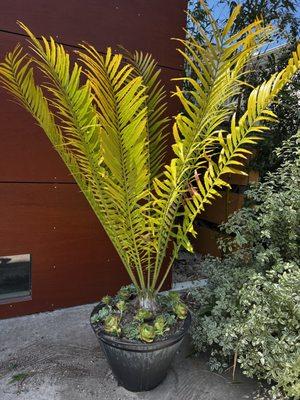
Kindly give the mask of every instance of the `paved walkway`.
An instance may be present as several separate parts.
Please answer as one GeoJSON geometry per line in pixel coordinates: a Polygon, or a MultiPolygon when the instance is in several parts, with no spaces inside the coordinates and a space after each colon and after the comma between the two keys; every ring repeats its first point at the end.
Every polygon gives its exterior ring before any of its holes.
{"type": "Polygon", "coordinates": [[[0,321],[0,400],[131,400],[136,399],[151,400],[233,400],[254,399],[253,393],[256,389],[256,383],[241,377],[238,383],[232,384],[230,378],[209,372],[203,360],[190,357],[186,358],[179,354],[176,359],[165,381],[157,388],[150,392],[145,392],[137,394],[129,392],[118,386],[112,375],[89,324],[88,320],[92,305],[86,305],[52,312],[0,321]]]}

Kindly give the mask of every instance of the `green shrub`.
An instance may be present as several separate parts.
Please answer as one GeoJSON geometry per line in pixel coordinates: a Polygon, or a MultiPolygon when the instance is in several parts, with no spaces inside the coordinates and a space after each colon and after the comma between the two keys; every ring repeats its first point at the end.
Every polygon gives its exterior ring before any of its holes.
{"type": "Polygon", "coordinates": [[[277,155],[282,164],[276,172],[267,175],[267,180],[250,189],[247,194],[248,206],[234,214],[221,228],[228,238],[221,241],[220,245],[225,252],[224,260],[211,257],[204,259],[203,271],[208,277],[208,285],[204,288],[191,293],[198,307],[194,313],[192,335],[195,348],[199,351],[210,350],[210,368],[220,371],[233,364],[235,353],[245,375],[266,380],[273,384],[273,395],[282,394],[299,398],[300,365],[300,257],[299,253],[300,235],[300,155],[298,134],[285,143],[277,155]]]}
{"type": "MultiPolygon", "coordinates": [[[[237,339],[237,346],[238,360],[245,374],[250,377],[255,376],[259,378],[278,382],[277,386],[281,386],[284,393],[290,396],[296,395],[297,385],[299,389],[300,373],[298,360],[300,356],[300,267],[294,263],[286,263],[269,271],[265,274],[254,274],[241,290],[239,300],[239,308],[236,319],[231,327],[237,339]],[[298,376],[296,370],[298,367],[298,376]]],[[[225,332],[225,335],[230,335],[230,332],[225,332]]],[[[300,396],[300,390],[297,395],[300,396]]]]}
{"type": "Polygon", "coordinates": [[[203,264],[203,271],[208,277],[208,282],[207,286],[199,290],[194,290],[192,294],[193,298],[199,308],[193,314],[193,323],[191,331],[194,347],[199,352],[210,350],[210,358],[209,362],[211,369],[220,372],[229,366],[232,357],[235,351],[237,339],[236,335],[232,332],[228,335],[224,332],[230,332],[230,327],[239,322],[237,312],[239,308],[239,291],[256,271],[243,264],[243,260],[235,255],[230,259],[229,257],[223,260],[211,257],[207,257],[203,264]]]}

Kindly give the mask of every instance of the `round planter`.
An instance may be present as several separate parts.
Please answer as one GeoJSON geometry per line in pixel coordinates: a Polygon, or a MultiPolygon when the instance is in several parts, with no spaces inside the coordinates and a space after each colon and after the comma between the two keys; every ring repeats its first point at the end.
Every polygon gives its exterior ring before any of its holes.
{"type": "MultiPolygon", "coordinates": [[[[102,331],[96,330],[92,323],[92,327],[98,339],[114,375],[120,385],[132,392],[148,391],[159,385],[165,378],[176,352],[179,348],[191,322],[191,317],[189,313],[181,330],[166,339],[152,343],[137,343],[122,339],[106,334],[102,331]]],[[[91,316],[98,312],[102,305],[101,303],[92,310],[91,316]]]]}

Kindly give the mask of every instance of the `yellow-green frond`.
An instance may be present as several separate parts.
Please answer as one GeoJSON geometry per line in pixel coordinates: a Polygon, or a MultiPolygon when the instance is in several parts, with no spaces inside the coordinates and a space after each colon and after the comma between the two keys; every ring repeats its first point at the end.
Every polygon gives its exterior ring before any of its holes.
{"type": "MultiPolygon", "coordinates": [[[[103,160],[109,171],[106,189],[115,205],[118,206],[118,217],[127,235],[128,247],[124,249],[129,253],[133,253],[134,262],[142,267],[147,256],[147,248],[152,246],[151,242],[145,247],[145,238],[151,235],[151,229],[145,218],[145,213],[141,201],[149,196],[149,166],[147,162],[148,148],[148,140],[146,127],[148,122],[148,117],[146,103],[147,99],[146,90],[141,76],[132,75],[133,67],[122,62],[122,55],[112,55],[110,48],[105,56],[98,53],[94,47],[85,45],[79,55],[86,68],[85,72],[91,85],[92,91],[97,107],[101,128],[101,145],[103,160]]],[[[142,282],[144,277],[140,274],[139,278],[142,282]]]]}
{"type": "Polygon", "coordinates": [[[146,127],[147,139],[149,146],[148,155],[149,159],[150,181],[158,175],[164,163],[166,146],[167,129],[169,125],[169,120],[166,116],[166,111],[167,105],[165,101],[166,97],[166,93],[164,87],[159,79],[161,70],[157,68],[157,64],[151,55],[136,51],[132,54],[128,51],[123,49],[126,59],[133,68],[132,75],[138,77],[138,76],[142,77],[142,82],[145,87],[145,93],[147,96],[145,100],[145,104],[147,111],[147,123],[146,127]]]}

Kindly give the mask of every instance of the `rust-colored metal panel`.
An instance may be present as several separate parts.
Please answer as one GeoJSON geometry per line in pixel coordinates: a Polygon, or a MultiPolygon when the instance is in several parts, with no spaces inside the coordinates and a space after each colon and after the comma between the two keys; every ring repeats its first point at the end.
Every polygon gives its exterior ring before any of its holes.
{"type": "Polygon", "coordinates": [[[0,241],[1,245],[0,256],[30,253],[32,258],[32,300],[0,304],[0,316],[5,317],[42,311],[97,301],[105,294],[116,292],[120,286],[128,281],[127,274],[117,254],[94,214],[87,204],[83,195],[75,184],[0,184],[0,241]]]}
{"type": "MultiPolygon", "coordinates": [[[[71,176],[45,136],[29,114],[11,101],[7,93],[1,89],[0,133],[1,141],[0,176],[0,256],[31,253],[32,257],[32,298],[0,304],[0,317],[14,316],[96,301],[104,294],[114,292],[123,284],[128,282],[127,275],[113,247],[71,176]]],[[[2,3],[0,19],[0,58],[18,42],[24,43],[25,38],[14,22],[18,19],[26,23],[37,34],[52,35],[59,41],[68,45],[71,52],[79,41],[85,40],[95,45],[99,51],[104,51],[109,44],[115,47],[119,43],[131,50],[137,49],[153,53],[162,67],[162,79],[168,92],[174,89],[174,83],[170,83],[170,79],[182,75],[182,58],[176,51],[176,43],[171,41],[169,37],[183,37],[184,33],[186,0],[87,0],[83,2],[72,0],[66,2],[38,0],[14,0],[2,3]]],[[[180,107],[173,97],[168,108],[169,117],[174,115],[180,107]]]]}
{"type": "Polygon", "coordinates": [[[197,234],[196,238],[192,238],[191,241],[194,251],[203,255],[210,255],[216,257],[221,257],[221,252],[217,245],[217,241],[221,235],[218,231],[205,226],[201,226],[197,228],[197,234]]]}
{"type": "Polygon", "coordinates": [[[0,16],[0,30],[22,33],[21,29],[16,26],[16,21],[20,20],[29,26],[38,35],[44,34],[53,36],[59,41],[71,45],[76,45],[83,40],[92,43],[99,50],[103,51],[109,46],[115,47],[120,44],[132,50],[137,48],[152,53],[158,60],[161,65],[177,68],[182,67],[182,60],[180,56],[175,50],[175,44],[170,42],[170,38],[183,36],[182,29],[185,25],[186,16],[184,12],[187,4],[187,0],[87,0],[83,1],[73,0],[64,1],[56,0],[10,0],[6,5],[2,4],[0,16]]]}
{"type": "MultiPolygon", "coordinates": [[[[4,89],[0,88],[0,98],[1,108],[0,112],[1,140],[0,175],[0,182],[73,182],[72,177],[58,155],[53,149],[49,141],[46,136],[37,125],[32,117],[22,108],[14,102],[12,98],[4,89]]],[[[168,111],[168,115],[173,116],[179,109],[179,103],[175,97],[171,98],[170,92],[175,91],[175,83],[170,80],[176,77],[181,76],[181,72],[176,70],[161,68],[161,79],[165,86],[168,96],[167,100],[169,104],[168,111]]],[[[21,39],[21,43],[24,44],[25,40],[15,35],[0,32],[0,58],[2,59],[7,52],[13,49],[17,42],[21,39]]]]}
{"type": "Polygon", "coordinates": [[[201,219],[218,225],[226,221],[231,214],[242,207],[244,202],[244,195],[230,192],[225,192],[221,198],[219,197],[215,199],[212,205],[208,205],[205,210],[201,215],[201,219]]]}

